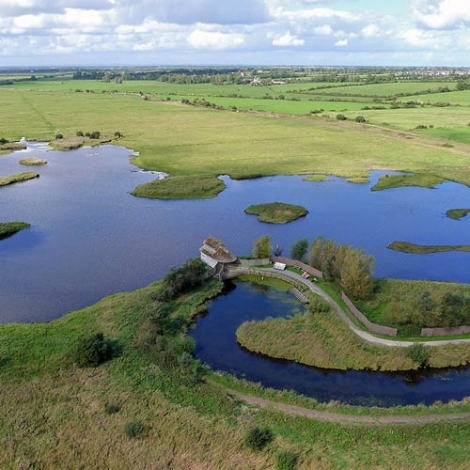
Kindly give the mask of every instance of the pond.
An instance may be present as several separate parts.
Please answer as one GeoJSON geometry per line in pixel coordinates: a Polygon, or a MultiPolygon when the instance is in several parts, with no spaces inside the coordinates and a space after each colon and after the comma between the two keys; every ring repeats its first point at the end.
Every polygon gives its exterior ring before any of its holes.
{"type": "MultiPolygon", "coordinates": [[[[50,321],[70,311],[91,305],[108,294],[136,289],[163,277],[169,268],[199,254],[199,248],[206,237],[212,235],[220,239],[237,255],[249,254],[254,240],[268,233],[274,245],[279,244],[287,255],[291,244],[302,237],[312,240],[319,235],[362,248],[376,258],[376,276],[410,279],[432,279],[470,283],[469,253],[458,252],[429,255],[413,255],[394,252],[385,247],[393,240],[402,240],[420,244],[467,244],[470,239],[470,216],[458,221],[448,219],[444,214],[449,208],[470,207],[470,188],[452,183],[441,184],[438,189],[404,188],[375,192],[369,190],[383,172],[372,172],[370,184],[353,184],[332,176],[327,182],[306,182],[299,176],[277,176],[237,182],[223,175],[228,188],[216,198],[205,200],[162,201],[136,198],[129,194],[135,187],[157,177],[130,164],[130,150],[108,145],[65,152],[51,150],[44,144],[28,143],[28,150],[0,156],[0,176],[31,170],[18,163],[24,157],[46,158],[49,164],[32,169],[42,175],[38,179],[0,188],[0,221],[21,220],[32,224],[30,228],[0,242],[0,323],[50,321]],[[265,225],[243,211],[249,205],[275,201],[301,205],[309,210],[308,216],[286,225],[265,225]]],[[[230,370],[271,386],[293,388],[299,386],[287,378],[287,373],[300,377],[299,391],[323,399],[337,398],[352,402],[373,402],[380,396],[383,403],[446,400],[449,392],[441,390],[446,381],[456,397],[464,396],[469,388],[467,370],[445,372],[420,378],[418,387],[414,376],[411,387],[403,377],[372,374],[327,372],[314,370],[312,378],[303,379],[304,368],[296,364],[283,364],[282,371],[271,368],[278,363],[239,350],[231,331],[211,335],[232,348],[227,358],[246,353],[251,359],[230,359],[230,370]],[[365,382],[367,393],[358,396],[365,382]]],[[[217,303],[238,321],[243,315],[232,313],[225,302],[232,302],[236,312],[241,304],[251,318],[253,308],[260,316],[273,315],[274,309],[268,304],[274,296],[284,315],[293,307],[275,293],[246,300],[242,289],[238,288],[233,293],[214,302],[208,319],[212,317],[217,303]],[[241,291],[242,299],[236,297],[241,291]]],[[[214,361],[213,367],[225,367],[214,361]]]]}
{"type": "Polygon", "coordinates": [[[279,244],[287,255],[291,244],[302,237],[312,240],[319,235],[362,248],[376,259],[375,276],[410,279],[432,279],[470,283],[469,253],[455,252],[426,255],[403,254],[387,249],[387,244],[396,239],[421,244],[466,244],[470,238],[470,216],[458,221],[447,218],[444,213],[451,208],[470,207],[470,188],[453,183],[441,184],[438,189],[404,188],[375,192],[369,190],[382,173],[373,171],[370,184],[358,185],[333,176],[326,182],[303,181],[301,176],[281,176],[239,181],[223,177],[228,187],[217,198],[204,200],[163,201],[137,198],[129,194],[136,186],[156,178],[154,174],[141,171],[129,162],[130,150],[108,145],[65,152],[51,151],[45,144],[29,143],[28,150],[0,156],[0,176],[31,170],[18,162],[25,157],[47,158],[48,165],[31,168],[41,174],[40,178],[0,188],[0,221],[20,220],[31,223],[31,228],[0,242],[0,323],[20,321],[49,321],[69,311],[90,305],[108,294],[135,289],[162,278],[170,266],[179,264],[197,255],[202,242],[209,234],[219,238],[237,255],[249,254],[254,240],[268,233],[274,245],[279,244]],[[244,214],[244,210],[248,205],[275,201],[301,205],[309,210],[308,216],[290,224],[272,225],[258,222],[256,216],[244,214]]]}
{"type": "Polygon", "coordinates": [[[209,364],[211,368],[229,373],[237,377],[260,383],[264,386],[282,390],[292,390],[323,402],[334,400],[355,405],[387,407],[401,405],[431,404],[438,400],[445,402],[462,399],[470,393],[470,370],[466,368],[443,370],[420,371],[404,373],[393,373],[346,371],[333,371],[304,366],[291,361],[277,360],[253,353],[239,346],[236,340],[236,330],[245,321],[289,316],[303,311],[303,307],[291,294],[245,282],[236,282],[224,294],[209,302],[207,314],[199,320],[190,334],[196,341],[196,355],[204,363],[209,364]]]}

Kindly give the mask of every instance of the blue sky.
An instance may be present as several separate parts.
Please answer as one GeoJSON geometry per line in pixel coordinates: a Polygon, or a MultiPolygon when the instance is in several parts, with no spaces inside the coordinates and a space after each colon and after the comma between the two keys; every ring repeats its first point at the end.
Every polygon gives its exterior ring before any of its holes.
{"type": "Polygon", "coordinates": [[[466,0],[56,0],[0,0],[0,66],[77,65],[105,66],[110,65],[293,65],[445,66],[470,67],[470,1],[466,0]]]}

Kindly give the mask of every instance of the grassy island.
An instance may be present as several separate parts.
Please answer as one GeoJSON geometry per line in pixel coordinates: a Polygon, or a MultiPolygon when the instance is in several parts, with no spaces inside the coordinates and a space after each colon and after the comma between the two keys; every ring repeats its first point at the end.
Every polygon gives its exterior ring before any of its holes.
{"type": "Polygon", "coordinates": [[[47,164],[47,160],[43,159],[35,158],[27,158],[19,161],[20,164],[28,166],[38,166],[47,164]]]}
{"type": "Polygon", "coordinates": [[[302,206],[277,202],[263,204],[251,205],[245,209],[245,213],[257,215],[260,222],[263,222],[275,224],[282,224],[290,222],[306,216],[308,213],[307,209],[302,206]]]}
{"type": "Polygon", "coordinates": [[[389,249],[406,253],[423,254],[428,254],[444,252],[455,251],[463,251],[467,252],[470,251],[470,245],[422,245],[401,241],[395,241],[388,245],[389,249]]]}
{"type": "Polygon", "coordinates": [[[9,237],[22,230],[26,229],[30,227],[30,224],[24,222],[16,221],[13,221],[9,222],[0,222],[0,240],[9,237]]]}
{"type": "Polygon", "coordinates": [[[19,182],[28,181],[26,180],[37,178],[40,176],[38,173],[32,172],[23,172],[15,174],[4,177],[0,177],[0,187],[3,186],[10,185],[19,182]]]}
{"type": "Polygon", "coordinates": [[[470,209],[451,209],[446,212],[446,216],[450,218],[455,220],[459,220],[465,217],[469,212],[470,214],[470,209]]]}
{"type": "Polygon", "coordinates": [[[328,181],[328,177],[325,175],[310,175],[312,176],[307,176],[303,178],[304,181],[323,182],[324,182],[328,181]]]}
{"type": "Polygon", "coordinates": [[[368,184],[370,183],[370,179],[366,177],[352,177],[347,179],[348,182],[358,184],[368,184]]]}
{"type": "Polygon", "coordinates": [[[446,180],[439,176],[431,174],[419,173],[421,174],[405,175],[382,175],[376,185],[372,187],[372,191],[377,191],[395,188],[413,186],[428,188],[433,188],[437,185],[442,183],[446,180]]]}
{"type": "Polygon", "coordinates": [[[224,182],[220,179],[216,177],[188,176],[172,176],[162,179],[158,179],[138,186],[131,194],[139,197],[159,199],[194,199],[209,198],[217,196],[226,187],[224,182]]]}

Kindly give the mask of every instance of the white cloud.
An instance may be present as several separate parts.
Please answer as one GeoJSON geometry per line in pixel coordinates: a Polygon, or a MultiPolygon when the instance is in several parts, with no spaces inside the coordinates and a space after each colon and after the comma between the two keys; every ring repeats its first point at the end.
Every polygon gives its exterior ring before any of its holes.
{"type": "Polygon", "coordinates": [[[376,37],[378,36],[380,32],[380,28],[375,24],[369,24],[360,31],[361,35],[366,38],[371,38],[376,37]]]}
{"type": "Polygon", "coordinates": [[[343,47],[347,46],[349,42],[348,39],[341,39],[343,40],[338,40],[335,44],[336,47],[343,47]]]}
{"type": "Polygon", "coordinates": [[[314,28],[313,30],[315,34],[326,36],[332,35],[334,32],[331,26],[327,24],[320,26],[314,28]]]}
{"type": "Polygon", "coordinates": [[[277,46],[283,47],[294,46],[302,46],[305,44],[305,40],[301,39],[299,39],[295,36],[294,36],[290,34],[292,33],[288,32],[287,33],[274,39],[272,42],[272,45],[277,46]]]}
{"type": "Polygon", "coordinates": [[[465,24],[470,24],[470,3],[466,0],[413,0],[412,5],[412,11],[414,16],[418,23],[426,28],[433,29],[450,29],[457,28],[465,24]]]}
{"type": "Polygon", "coordinates": [[[188,41],[191,46],[198,49],[202,49],[206,48],[219,50],[236,47],[244,43],[244,39],[242,35],[238,34],[226,34],[218,32],[214,32],[201,30],[195,30],[189,35],[188,41]]]}

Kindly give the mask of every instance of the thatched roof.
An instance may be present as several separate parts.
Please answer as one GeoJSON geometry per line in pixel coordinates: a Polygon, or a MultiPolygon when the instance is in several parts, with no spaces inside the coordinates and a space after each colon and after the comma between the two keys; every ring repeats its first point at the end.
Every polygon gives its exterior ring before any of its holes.
{"type": "Polygon", "coordinates": [[[231,253],[223,243],[213,237],[209,237],[205,239],[203,245],[200,249],[200,253],[220,263],[231,263],[237,260],[237,257],[231,253]]]}

